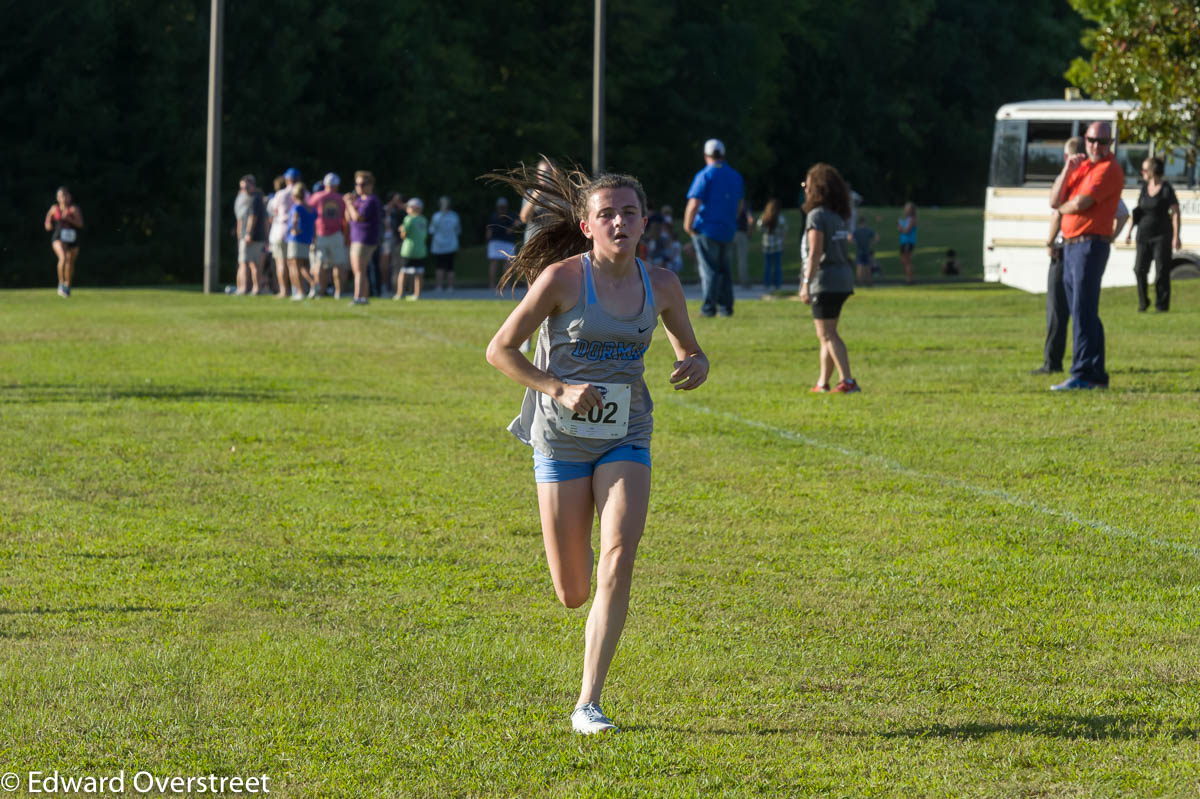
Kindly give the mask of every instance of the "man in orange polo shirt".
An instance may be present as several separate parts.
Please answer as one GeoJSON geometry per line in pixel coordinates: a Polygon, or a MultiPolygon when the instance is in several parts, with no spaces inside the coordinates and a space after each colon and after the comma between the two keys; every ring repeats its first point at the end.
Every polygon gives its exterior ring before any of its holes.
{"type": "Polygon", "coordinates": [[[1112,153],[1112,133],[1109,123],[1095,122],[1088,127],[1085,138],[1086,154],[1075,154],[1067,159],[1051,190],[1050,205],[1059,211],[1062,218],[1064,284],[1073,324],[1073,360],[1070,379],[1053,386],[1052,390],[1108,388],[1109,376],[1105,368],[1104,330],[1099,315],[1100,284],[1109,256],[1114,221],[1124,183],[1124,172],[1112,153]]]}

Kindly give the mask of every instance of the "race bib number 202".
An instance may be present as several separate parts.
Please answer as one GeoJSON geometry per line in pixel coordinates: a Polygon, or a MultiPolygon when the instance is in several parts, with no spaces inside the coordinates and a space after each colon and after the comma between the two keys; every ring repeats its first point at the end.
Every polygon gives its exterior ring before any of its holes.
{"type": "MultiPolygon", "coordinates": [[[[606,439],[622,438],[627,434],[632,388],[631,384],[590,383],[600,391],[604,402],[592,408],[586,415],[577,412],[555,402],[558,413],[558,427],[564,432],[575,437],[606,439]]],[[[577,381],[567,381],[578,385],[577,381]]]]}

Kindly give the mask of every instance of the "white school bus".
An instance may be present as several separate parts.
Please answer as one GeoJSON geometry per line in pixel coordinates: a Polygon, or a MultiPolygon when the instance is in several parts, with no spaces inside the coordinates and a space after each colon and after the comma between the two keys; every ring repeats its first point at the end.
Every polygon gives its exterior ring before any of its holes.
{"type": "MultiPolygon", "coordinates": [[[[1045,292],[1049,262],[1046,246],[1050,224],[1049,190],[1063,165],[1063,149],[1068,137],[1084,134],[1091,121],[1109,121],[1113,126],[1116,158],[1125,172],[1126,182],[1122,197],[1131,211],[1136,205],[1140,187],[1140,167],[1145,158],[1153,154],[1165,160],[1165,179],[1171,182],[1180,200],[1182,250],[1175,252],[1173,277],[1194,274],[1200,267],[1200,189],[1197,185],[1197,163],[1188,161],[1183,151],[1155,152],[1148,144],[1122,141],[1116,115],[1135,111],[1136,103],[1075,100],[1036,100],[1006,104],[997,110],[984,215],[983,258],[985,281],[998,282],[1035,293],[1045,292]]],[[[1135,285],[1133,270],[1135,245],[1125,245],[1124,231],[1112,250],[1102,282],[1103,287],[1135,285]]]]}

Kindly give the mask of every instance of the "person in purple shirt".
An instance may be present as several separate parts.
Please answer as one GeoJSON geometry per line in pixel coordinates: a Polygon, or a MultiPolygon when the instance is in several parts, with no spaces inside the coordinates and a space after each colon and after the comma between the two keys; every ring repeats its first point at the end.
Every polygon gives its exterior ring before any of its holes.
{"type": "Polygon", "coordinates": [[[709,139],[704,146],[706,167],[697,173],[688,192],[684,220],[684,230],[692,236],[698,262],[704,299],[700,313],[707,318],[715,315],[730,316],[733,312],[733,295],[731,260],[738,216],[744,213],[744,182],[739,173],[725,163],[725,146],[719,139],[709,139]]]}
{"type": "Polygon", "coordinates": [[[350,260],[354,281],[354,292],[353,305],[363,305],[368,303],[369,282],[367,270],[380,241],[382,206],[374,190],[374,178],[371,172],[359,170],[355,174],[355,191],[345,195],[346,214],[350,224],[350,260]]]}

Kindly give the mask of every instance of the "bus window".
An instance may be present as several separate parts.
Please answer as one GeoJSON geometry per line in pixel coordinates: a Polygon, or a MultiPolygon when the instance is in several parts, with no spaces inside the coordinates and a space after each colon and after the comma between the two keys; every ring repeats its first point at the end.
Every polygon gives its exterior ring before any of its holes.
{"type": "Polygon", "coordinates": [[[1162,153],[1164,164],[1164,178],[1176,186],[1191,188],[1195,185],[1195,169],[1188,162],[1186,149],[1177,149],[1167,153],[1162,153]]]}
{"type": "Polygon", "coordinates": [[[1128,144],[1118,141],[1116,149],[1116,158],[1125,173],[1125,186],[1137,186],[1141,181],[1141,165],[1150,153],[1150,145],[1140,143],[1128,144]]]}
{"type": "Polygon", "coordinates": [[[1072,132],[1072,122],[1058,122],[1030,121],[1028,124],[1025,163],[1025,182],[1053,182],[1063,167],[1063,152],[1065,144],[1072,132]]]}
{"type": "Polygon", "coordinates": [[[1013,187],[1023,185],[1023,158],[1026,124],[1024,120],[1011,120],[1003,119],[996,122],[994,135],[989,184],[994,187],[1013,187]]]}

